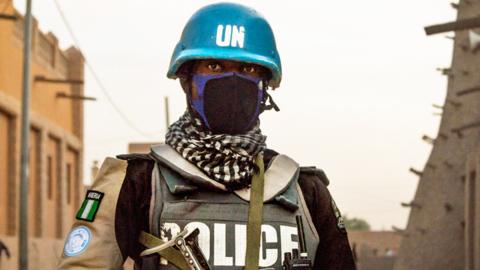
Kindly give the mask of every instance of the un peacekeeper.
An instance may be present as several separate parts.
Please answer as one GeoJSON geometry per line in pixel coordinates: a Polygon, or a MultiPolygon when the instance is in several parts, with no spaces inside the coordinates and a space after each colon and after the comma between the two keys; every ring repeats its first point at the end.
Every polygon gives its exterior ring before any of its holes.
{"type": "Polygon", "coordinates": [[[279,87],[281,79],[281,65],[272,30],[266,20],[253,9],[238,4],[220,3],[207,6],[196,12],[188,22],[174,51],[168,73],[169,78],[178,78],[187,98],[187,110],[179,120],[171,125],[166,136],[165,144],[153,146],[150,154],[131,154],[106,159],[76,216],[76,220],[66,240],[58,269],[120,269],[128,256],[135,261],[135,269],[188,269],[178,256],[179,252],[174,246],[168,248],[175,256],[160,252],[142,256],[162,244],[169,243],[186,228],[190,231],[198,229],[198,243],[204,258],[212,269],[281,269],[286,254],[299,248],[300,236],[306,240],[301,256],[311,262],[311,269],[355,269],[346,231],[340,214],[327,188],[328,181],[323,171],[312,167],[301,167],[289,157],[266,148],[266,139],[259,127],[259,114],[272,108],[278,109],[266,90],[279,87]],[[301,236],[295,219],[299,215],[303,223],[301,236]]]}

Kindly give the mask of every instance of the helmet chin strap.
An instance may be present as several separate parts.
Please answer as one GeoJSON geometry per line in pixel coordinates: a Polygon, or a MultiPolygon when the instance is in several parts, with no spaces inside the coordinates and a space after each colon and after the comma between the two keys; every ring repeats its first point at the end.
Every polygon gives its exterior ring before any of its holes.
{"type": "Polygon", "coordinates": [[[266,89],[264,89],[263,99],[261,105],[261,113],[265,111],[273,109],[277,112],[281,110],[280,109],[277,104],[273,101],[273,99],[266,89]]]}

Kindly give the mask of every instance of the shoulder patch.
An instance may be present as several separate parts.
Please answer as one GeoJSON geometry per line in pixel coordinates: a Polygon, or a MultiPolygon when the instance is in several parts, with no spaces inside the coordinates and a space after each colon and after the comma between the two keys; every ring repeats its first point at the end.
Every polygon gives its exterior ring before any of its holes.
{"type": "Polygon", "coordinates": [[[335,202],[332,197],[332,199],[331,202],[334,213],[335,216],[337,221],[337,225],[338,229],[342,231],[342,232],[346,232],[346,227],[344,222],[344,218],[342,216],[340,211],[337,206],[335,202]]]}
{"type": "Polygon", "coordinates": [[[82,204],[76,215],[76,219],[90,222],[94,222],[95,216],[99,209],[101,201],[104,195],[104,193],[98,191],[92,190],[88,190],[85,199],[82,204]]]}
{"type": "Polygon", "coordinates": [[[79,255],[83,253],[87,248],[92,238],[91,232],[89,228],[85,226],[79,226],[72,229],[72,230],[67,237],[64,247],[64,254],[70,257],[79,255]]]}

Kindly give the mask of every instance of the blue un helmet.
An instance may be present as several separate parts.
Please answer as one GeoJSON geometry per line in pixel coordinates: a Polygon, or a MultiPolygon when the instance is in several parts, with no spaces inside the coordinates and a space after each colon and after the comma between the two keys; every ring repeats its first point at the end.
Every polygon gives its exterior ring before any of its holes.
{"type": "Polygon", "coordinates": [[[282,75],[280,57],[277,50],[274,35],[272,30],[265,18],[256,11],[248,7],[239,4],[229,3],[217,3],[205,7],[197,11],[190,19],[185,26],[180,39],[176,46],[172,56],[167,76],[173,79],[177,78],[177,73],[182,64],[192,60],[203,59],[209,59],[230,60],[257,64],[270,70],[272,77],[268,83],[270,87],[275,88],[279,87],[282,75]]]}

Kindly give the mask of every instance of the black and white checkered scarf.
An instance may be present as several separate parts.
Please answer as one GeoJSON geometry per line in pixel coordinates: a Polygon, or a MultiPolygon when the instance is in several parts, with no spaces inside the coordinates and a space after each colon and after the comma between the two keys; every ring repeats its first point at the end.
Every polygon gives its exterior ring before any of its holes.
{"type": "Polygon", "coordinates": [[[266,147],[266,136],[262,135],[259,126],[259,122],[249,131],[245,134],[237,135],[217,134],[213,134],[209,131],[204,129],[200,119],[192,117],[188,111],[169,127],[166,137],[166,143],[172,147],[186,159],[195,165],[211,178],[223,184],[228,188],[233,190],[242,188],[248,186],[251,182],[251,177],[254,172],[256,155],[262,152],[266,147]]]}

